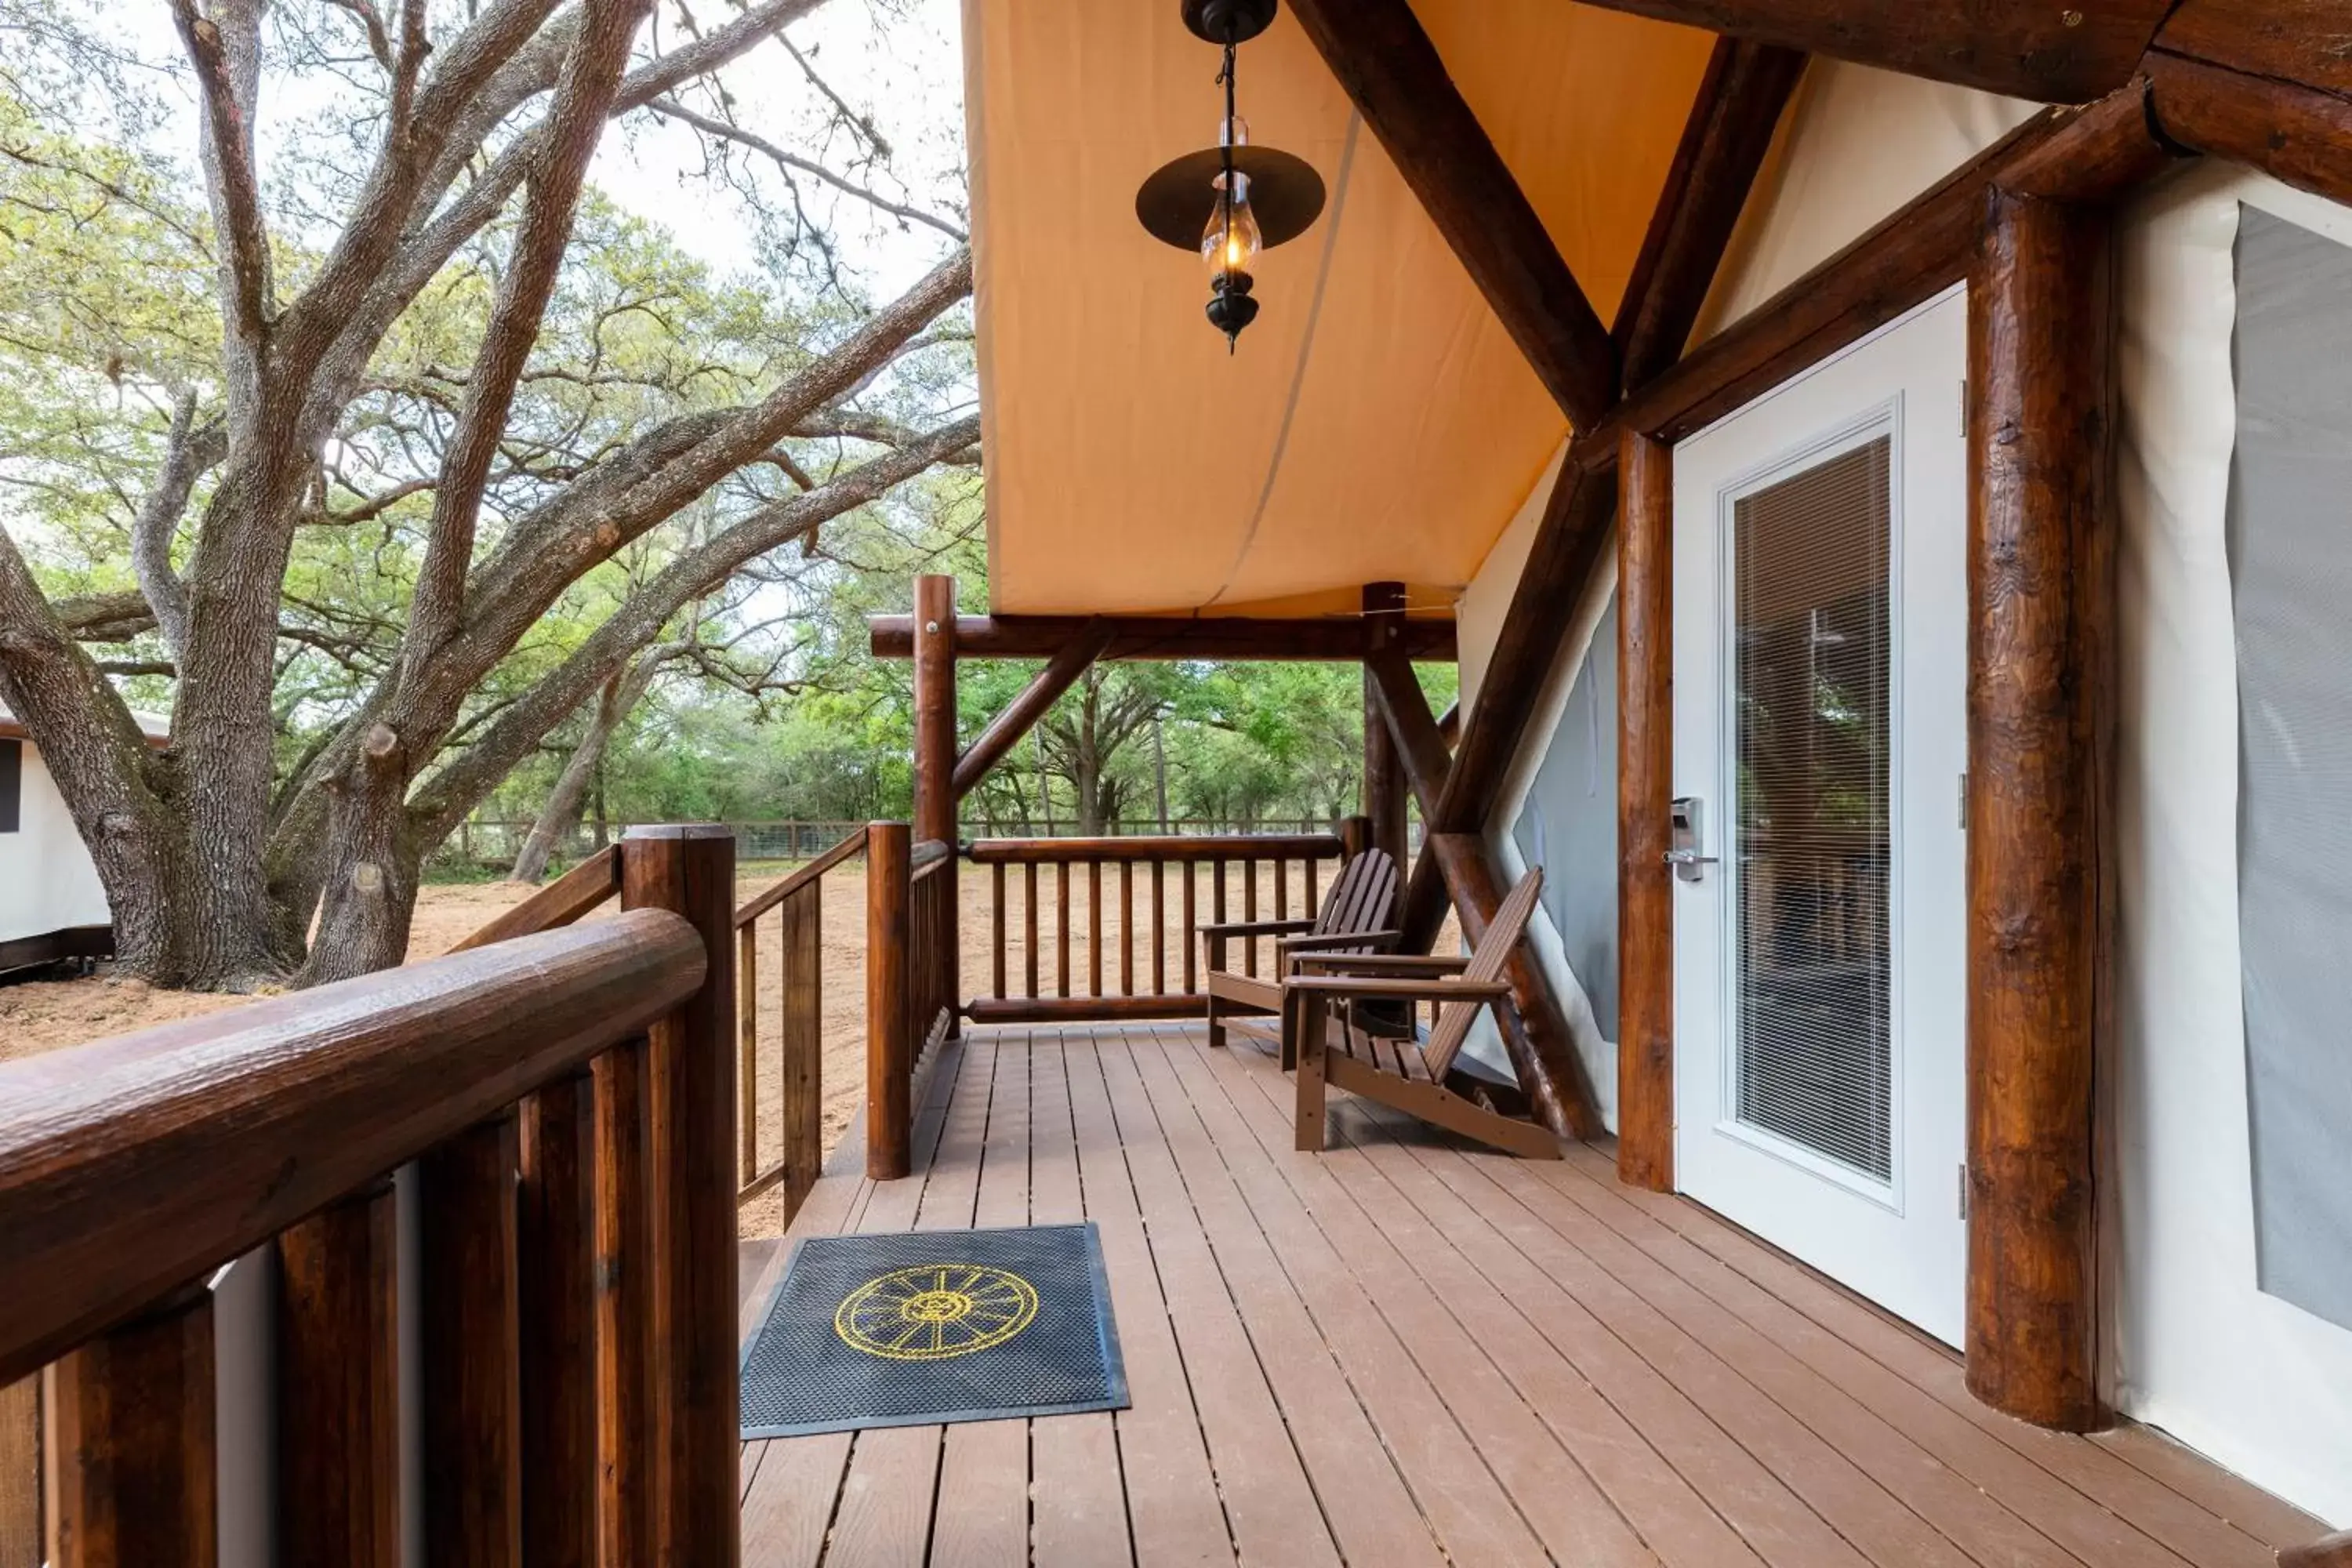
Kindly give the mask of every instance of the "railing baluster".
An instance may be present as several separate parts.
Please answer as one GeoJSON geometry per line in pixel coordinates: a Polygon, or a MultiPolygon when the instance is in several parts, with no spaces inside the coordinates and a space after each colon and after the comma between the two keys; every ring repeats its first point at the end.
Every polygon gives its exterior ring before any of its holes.
{"type": "Polygon", "coordinates": [[[1318,916],[1318,859],[1310,855],[1301,860],[1304,883],[1302,919],[1314,920],[1318,916]]]}
{"type": "Polygon", "coordinates": [[[1005,996],[1007,984],[1007,963],[1006,876],[1004,868],[1001,863],[992,867],[992,937],[993,942],[992,994],[1001,1000],[1005,996]]]}
{"type": "Polygon", "coordinates": [[[1150,864],[1150,894],[1152,909],[1150,924],[1151,942],[1151,974],[1152,991],[1155,995],[1166,995],[1165,974],[1165,905],[1162,861],[1156,859],[1150,864]]]}
{"type": "Polygon", "coordinates": [[[520,1178],[518,1208],[519,1300],[522,1324],[520,1382],[523,1553],[533,1568],[596,1568],[595,1229],[593,1163],[596,1139],[593,1079],[582,1071],[551,1083],[521,1104],[520,1126],[520,1178]]]}
{"type": "Polygon", "coordinates": [[[1104,994],[1103,973],[1103,954],[1102,862],[1090,859],[1087,863],[1088,922],[1088,995],[1098,997],[1104,994]]]}
{"type": "Polygon", "coordinates": [[[395,1568],[401,1560],[396,1201],[388,1177],[281,1233],[276,1241],[279,1291],[277,1308],[277,1499],[279,1554],[289,1568],[395,1568]]]}
{"type": "Polygon", "coordinates": [[[0,1564],[7,1568],[37,1568],[45,1561],[41,1530],[40,1379],[38,1373],[0,1386],[0,1564]]]}
{"type": "Polygon", "coordinates": [[[1182,887],[1181,901],[1182,943],[1181,969],[1184,993],[1189,995],[1197,993],[1197,920],[1196,899],[1198,868],[1191,863],[1181,863],[1182,887]]]}
{"type": "Polygon", "coordinates": [[[1024,937],[1025,997],[1034,999],[1040,994],[1039,983],[1040,952],[1038,907],[1038,877],[1036,864],[1033,861],[1024,866],[1024,937]]]}
{"type": "Polygon", "coordinates": [[[757,920],[738,927],[738,988],[739,1041],[737,1049],[739,1078],[738,1101],[741,1167],[738,1185],[747,1185],[759,1175],[757,1096],[758,1005],[758,961],[757,920]]]}
{"type": "Polygon", "coordinates": [[[1278,855],[1273,861],[1274,881],[1274,920],[1282,921],[1288,919],[1288,860],[1278,855]]]}
{"type": "Polygon", "coordinates": [[[595,1272],[598,1507],[608,1565],[628,1568],[657,1562],[659,1480],[663,1457],[656,1315],[651,1107],[653,1090],[650,1041],[641,1037],[615,1047],[593,1062],[593,1090],[596,1268],[595,1272]]]}
{"type": "Polygon", "coordinates": [[[782,1010],[780,1038],[781,1114],[783,1146],[782,1152],[787,1224],[816,1184],[822,1161],[823,958],[822,879],[813,881],[783,901],[779,910],[782,1010]]]}
{"type": "Polygon", "coordinates": [[[1071,994],[1070,962],[1071,894],[1070,870],[1068,861],[1056,863],[1057,943],[1057,994],[1066,998],[1071,994]]]}
{"type": "Polygon", "coordinates": [[[660,909],[683,916],[701,938],[708,959],[704,984],[653,1028],[655,1192],[658,1206],[663,1399],[677,1424],[669,1448],[673,1464],[662,1479],[668,1530],[662,1547],[671,1559],[703,1568],[733,1568],[739,1559],[740,1391],[737,1210],[733,1140],[737,1111],[728,1008],[733,996],[734,838],[723,824],[691,824],[633,829],[625,841],[623,908],[660,909]]]}
{"type": "MultiPolygon", "coordinates": [[[[1243,860],[1244,882],[1244,921],[1254,922],[1257,921],[1257,862],[1254,858],[1243,860]]],[[[1244,973],[1254,977],[1257,973],[1257,937],[1250,936],[1244,942],[1244,973]]]]}
{"type": "Polygon", "coordinates": [[[424,1438],[425,1562],[479,1568],[519,1568],[520,1557],[519,1324],[515,1180],[518,1160],[516,1119],[511,1110],[438,1144],[418,1161],[421,1363],[424,1438]]]}
{"type": "Polygon", "coordinates": [[[217,1562],[217,1479],[213,1303],[209,1289],[194,1285],[169,1299],[154,1310],[69,1352],[51,1366],[46,1384],[54,1436],[54,1530],[60,1543],[59,1568],[214,1568],[217,1562]]]}
{"type": "Polygon", "coordinates": [[[1118,879],[1120,905],[1118,920],[1120,986],[1122,994],[1130,995],[1134,993],[1134,956],[1133,952],[1134,920],[1132,888],[1132,862],[1122,859],[1119,863],[1118,879]]]}

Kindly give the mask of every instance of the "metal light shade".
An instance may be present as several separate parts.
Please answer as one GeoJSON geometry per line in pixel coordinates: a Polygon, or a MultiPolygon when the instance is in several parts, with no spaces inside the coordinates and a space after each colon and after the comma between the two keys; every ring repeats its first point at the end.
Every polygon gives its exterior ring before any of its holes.
{"type": "MultiPolygon", "coordinates": [[[[1137,192],[1136,215],[1149,233],[1177,248],[1195,252],[1220,197],[1214,182],[1223,170],[1227,149],[1209,148],[1181,157],[1157,170],[1137,192]]],[[[1326,189],[1318,174],[1304,160],[1267,146],[1242,145],[1230,149],[1234,170],[1249,178],[1248,194],[1266,249],[1296,237],[1314,224],[1325,205],[1326,189]]]]}
{"type": "Polygon", "coordinates": [[[1196,36],[1214,44],[1238,44],[1257,37],[1271,24],[1277,8],[1277,0],[1181,0],[1181,11],[1185,26],[1196,36]]]}

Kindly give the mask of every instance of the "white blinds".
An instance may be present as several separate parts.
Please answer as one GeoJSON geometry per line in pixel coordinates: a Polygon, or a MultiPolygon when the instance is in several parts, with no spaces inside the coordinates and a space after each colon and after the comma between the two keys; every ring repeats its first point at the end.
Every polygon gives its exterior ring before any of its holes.
{"type": "Polygon", "coordinates": [[[1739,1119],[1883,1182],[1892,1173],[1891,951],[1889,923],[1891,647],[1889,609],[1891,440],[1883,437],[1736,501],[1734,513],[1737,931],[1735,1102],[1739,1119]]]}

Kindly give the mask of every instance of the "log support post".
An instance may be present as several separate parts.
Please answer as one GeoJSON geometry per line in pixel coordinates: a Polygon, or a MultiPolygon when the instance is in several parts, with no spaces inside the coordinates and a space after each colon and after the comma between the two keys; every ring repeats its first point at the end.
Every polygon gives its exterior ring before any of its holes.
{"type": "Polygon", "coordinates": [[[874,1181],[898,1180],[908,1175],[911,1166],[911,1074],[915,1047],[908,969],[910,931],[911,834],[905,823],[874,823],[867,828],[866,1014],[866,1173],[874,1181]]]}
{"type": "Polygon", "coordinates": [[[659,1376],[667,1415],[667,1470],[662,1475],[664,1560],[731,1568],[739,1562],[740,1372],[738,1325],[736,975],[734,837],[723,824],[690,824],[631,829],[625,843],[623,907],[664,909],[685,917],[702,940],[707,966],[704,984],[651,1033],[656,1246],[661,1264],[655,1304],[663,1352],[659,1376]]]}
{"type": "Polygon", "coordinates": [[[1660,1192],[1675,1190],[1675,1108],[1672,880],[1668,865],[1672,749],[1672,448],[1663,443],[1628,432],[1619,447],[1619,805],[1620,1016],[1618,1070],[1618,1176],[1628,1184],[1660,1192]]]}
{"type": "Polygon", "coordinates": [[[1405,604],[1404,588],[1401,583],[1376,583],[1363,586],[1361,605],[1368,634],[1368,661],[1363,676],[1364,752],[1362,811],[1371,823],[1372,845],[1387,852],[1398,866],[1407,865],[1407,785],[1402,761],[1385,718],[1378,680],[1369,660],[1369,655],[1388,642],[1388,634],[1403,621],[1405,604]]]}
{"type": "Polygon", "coordinates": [[[2020,1419],[2068,1430],[2091,1429],[2105,1419],[2097,1391],[2093,1077],[2101,1026],[2112,858],[2106,852],[2113,601],[2111,240],[2105,211],[1994,191],[1970,287],[1970,437],[1968,863],[1969,1281],[1966,1340],[1968,1385],[1979,1399],[2020,1419]]]}
{"type": "MultiPolygon", "coordinates": [[[[917,578],[915,601],[913,839],[957,845],[958,793],[953,781],[958,759],[956,723],[956,580],[940,574],[917,578]]],[[[924,993],[948,998],[950,1036],[958,1029],[960,910],[956,869],[949,868],[939,889],[938,930],[932,933],[931,960],[941,973],[925,978],[924,993]]]]}
{"type": "MultiPolygon", "coordinates": [[[[1496,1008],[1500,1035],[1538,1120],[1562,1139],[1590,1140],[1604,1134],[1585,1073],[1547,973],[1522,939],[1510,952],[1504,975],[1513,989],[1509,1005],[1496,1008]]],[[[1433,834],[1428,843],[1459,913],[1464,938],[1475,947],[1506,895],[1490,852],[1476,834],[1433,834]]]]}

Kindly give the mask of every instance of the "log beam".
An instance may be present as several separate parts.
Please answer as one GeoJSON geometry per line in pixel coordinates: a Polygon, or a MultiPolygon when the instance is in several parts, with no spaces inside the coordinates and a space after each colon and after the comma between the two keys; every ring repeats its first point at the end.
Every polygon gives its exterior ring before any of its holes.
{"type": "MultiPolygon", "coordinates": [[[[955,624],[956,658],[1052,658],[1099,619],[1112,633],[1099,658],[1113,660],[1174,660],[1358,662],[1369,648],[1367,630],[1360,616],[1255,618],[1240,616],[1118,616],[1097,617],[1066,616],[959,616],[955,624]]],[[[1408,618],[1402,632],[1409,658],[1421,661],[1453,661],[1456,656],[1456,630],[1452,619],[1408,618]]],[[[876,658],[908,658],[914,652],[915,621],[912,616],[877,616],[867,618],[870,649],[876,658]]]]}
{"type": "Polygon", "coordinates": [[[1291,11],[1501,321],[1570,422],[1581,429],[1600,417],[1613,400],[1618,380],[1615,345],[1517,181],[1447,72],[1444,62],[1406,0],[1292,0],[1291,11]]]}
{"type": "Polygon", "coordinates": [[[1966,1382],[1980,1401],[2045,1426],[2084,1431],[2104,1422],[2097,1389],[2093,1082],[2112,905],[2107,808],[2114,581],[2112,247],[2105,211],[1999,192],[1989,202],[1981,252],[1969,285],[1970,444],[1968,863],[1969,1270],[1966,1382]]]}
{"type": "Polygon", "coordinates": [[[2178,152],[2159,142],[2151,127],[2146,86],[2137,83],[2079,109],[2053,109],[2035,117],[1730,327],[1694,349],[1673,368],[1632,393],[1607,422],[1580,435],[1571,456],[1585,468],[1613,466],[1620,429],[1675,441],[1728,414],[1805,368],[1820,362],[1965,277],[1976,248],[1987,192],[1998,188],[2090,205],[2116,198],[2170,165],[2178,152]]]}
{"type": "Polygon", "coordinates": [[[1406,762],[1382,714],[1379,679],[1373,665],[1383,639],[1402,621],[1406,596],[1402,583],[1367,584],[1362,591],[1362,610],[1373,637],[1373,651],[1368,652],[1362,683],[1364,737],[1363,813],[1370,821],[1370,840],[1398,865],[1405,865],[1408,839],[1408,805],[1406,762]]]}
{"type": "Polygon", "coordinates": [[[1675,1190],[1675,1094],[1672,876],[1664,858],[1670,846],[1672,780],[1672,616],[1673,454],[1669,446],[1630,433],[1623,437],[1619,465],[1620,518],[1617,552],[1619,574],[1619,978],[1618,1171],[1622,1182],[1657,1192],[1675,1190]]]}
{"type": "Polygon", "coordinates": [[[1621,350],[1622,384],[1630,389],[1648,382],[1680,360],[1773,136],[1780,116],[1803,71],[1806,57],[1799,51],[1738,39],[1719,39],[1695,101],[1612,334],[1621,350]]]}
{"type": "Polygon", "coordinates": [[[1060,648],[1016,698],[997,715],[954,763],[951,787],[958,801],[969,794],[1026,735],[1049,709],[1087,671],[1108,646],[1115,633],[1111,622],[1097,617],[1060,648]]]}
{"type": "MultiPolygon", "coordinates": [[[[1590,1141],[1605,1133],[1590,1086],[1549,977],[1524,938],[1511,948],[1504,976],[1511,987],[1511,1008],[1497,1008],[1500,1035],[1538,1120],[1561,1138],[1590,1141]]],[[[1429,844],[1460,911],[1464,938],[1475,947],[1506,894],[1483,837],[1465,834],[1432,834],[1429,844]]]]}
{"type": "Polygon", "coordinates": [[[1370,719],[1383,731],[1425,822],[1433,819],[1450,772],[1451,759],[1435,719],[1409,662],[1392,652],[1382,651],[1367,662],[1374,712],[1370,719]]]}
{"type": "Polygon", "coordinates": [[[2249,74],[2210,62],[2158,50],[2149,54],[2146,66],[2152,87],[2152,116],[2170,139],[2186,147],[2250,164],[2291,184],[2340,203],[2352,201],[2352,101],[2326,90],[2249,74]]]}
{"type": "Polygon", "coordinates": [[[1592,0],[1603,7],[1874,67],[2046,102],[2076,104],[2114,89],[2128,79],[2174,0],[2108,0],[2072,7],[2035,0],[1592,0]]]}

